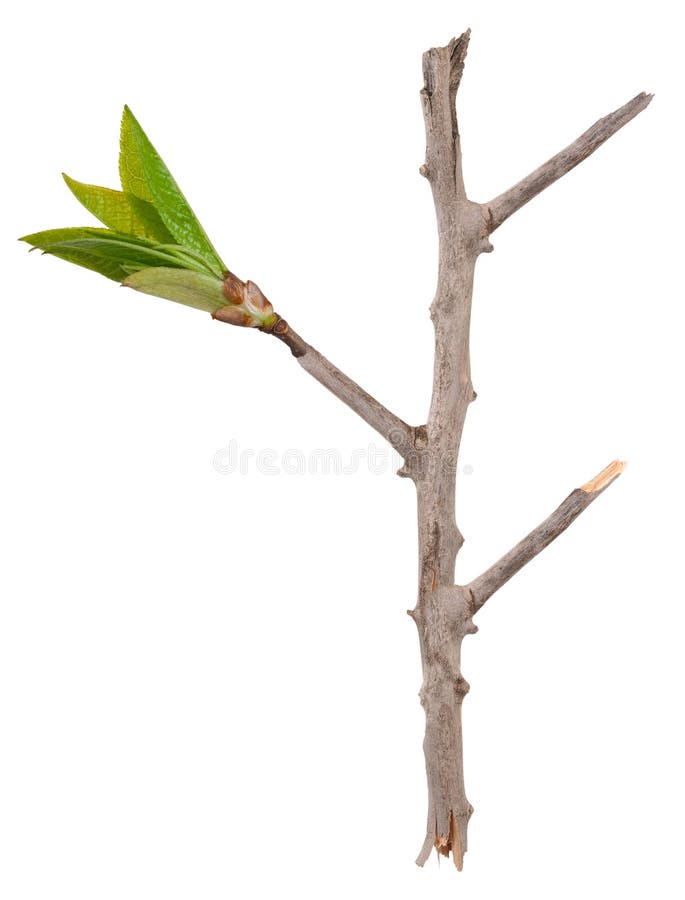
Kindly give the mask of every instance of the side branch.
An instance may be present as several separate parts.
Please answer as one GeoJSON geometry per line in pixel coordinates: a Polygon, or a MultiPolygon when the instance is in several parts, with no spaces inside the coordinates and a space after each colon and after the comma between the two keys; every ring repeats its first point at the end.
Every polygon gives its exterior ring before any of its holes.
{"type": "Polygon", "coordinates": [[[618,109],[596,122],[573,143],[561,151],[511,188],[483,206],[489,216],[489,233],[493,232],[508,218],[537,195],[580,163],[621,128],[649,105],[653,96],[643,92],[618,109]]]}
{"type": "Polygon", "coordinates": [[[304,340],[281,318],[270,332],[288,346],[301,367],[355,412],[389,442],[405,459],[415,452],[414,441],[414,429],[385,407],[304,340]]]}
{"type": "Polygon", "coordinates": [[[580,488],[573,491],[551,515],[512,549],[482,574],[470,583],[466,588],[471,592],[474,613],[479,610],[492,595],[527,563],[545,548],[569,526],[621,473],[626,464],[616,460],[580,488]]]}

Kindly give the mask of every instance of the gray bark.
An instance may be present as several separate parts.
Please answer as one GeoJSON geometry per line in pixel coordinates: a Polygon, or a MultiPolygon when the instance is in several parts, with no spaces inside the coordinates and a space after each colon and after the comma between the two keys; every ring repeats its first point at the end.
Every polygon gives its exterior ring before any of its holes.
{"type": "Polygon", "coordinates": [[[616,460],[610,464],[593,479],[571,493],[551,515],[499,560],[467,586],[471,594],[474,613],[478,611],[490,596],[548,545],[578,517],[612,482],[623,470],[626,464],[616,460]]]}
{"type": "Polygon", "coordinates": [[[467,407],[474,396],[470,370],[469,337],[472,292],[475,264],[480,253],[489,249],[487,221],[480,206],[466,199],[455,100],[464,66],[469,37],[468,32],[445,47],[430,49],[423,56],[424,85],[421,94],[426,132],[426,159],[421,171],[431,184],[438,225],[439,255],[437,289],[430,309],[436,337],[433,392],[425,434],[426,447],[417,459],[408,461],[406,472],[416,483],[419,531],[419,580],[417,604],[412,614],[418,630],[424,679],[420,695],[426,717],[425,752],[428,789],[428,817],[425,841],[416,863],[424,864],[433,846],[444,855],[452,854],[455,864],[460,870],[467,847],[467,825],[472,811],[465,794],[463,769],[461,703],[468,687],[460,672],[461,641],[474,630],[469,593],[454,584],[455,559],[463,541],[455,519],[456,464],[467,407]]]}
{"type": "Polygon", "coordinates": [[[491,233],[497,228],[511,215],[532,199],[543,190],[571,170],[592,153],[615,133],[649,105],[654,96],[643,92],[633,98],[621,107],[596,122],[574,142],[547,161],[511,188],[487,204],[491,233]]]}
{"type": "Polygon", "coordinates": [[[420,695],[426,718],[424,747],[428,788],[428,813],[425,839],[416,863],[423,865],[434,847],[461,869],[467,846],[467,829],[472,810],[464,789],[461,706],[469,687],[461,673],[460,660],[462,638],[477,631],[472,618],[492,594],[571,524],[621,472],[624,464],[616,460],[589,482],[572,492],[553,514],[468,586],[454,584],[456,555],[464,541],[455,520],[456,466],[466,412],[475,395],[470,374],[469,335],[474,270],[479,254],[493,250],[488,236],[519,208],[575,166],[648,105],[652,96],[641,94],[595,124],[569,146],[509,190],[484,205],[470,201],[465,192],[456,102],[470,35],[468,31],[444,47],[428,50],[423,57],[424,86],[421,95],[426,133],[426,159],[420,170],[430,183],[437,217],[439,251],[437,289],[430,309],[435,332],[433,391],[427,423],[413,428],[389,411],[299,337],[282,319],[271,332],[288,346],[303,368],[364,419],[398,449],[406,461],[398,474],[413,479],[417,493],[419,561],[418,597],[415,608],[409,612],[417,627],[424,675],[420,695]]]}

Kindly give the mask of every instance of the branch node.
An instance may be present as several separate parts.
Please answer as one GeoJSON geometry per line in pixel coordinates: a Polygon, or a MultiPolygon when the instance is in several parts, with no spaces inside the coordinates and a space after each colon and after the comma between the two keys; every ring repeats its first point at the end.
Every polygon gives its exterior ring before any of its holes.
{"type": "Polygon", "coordinates": [[[414,428],[414,445],[417,450],[422,450],[426,448],[428,444],[427,425],[421,425],[414,428]]]}
{"type": "Polygon", "coordinates": [[[470,685],[460,673],[456,678],[454,686],[455,692],[462,701],[470,689],[470,685]]]}
{"type": "Polygon", "coordinates": [[[293,356],[299,359],[305,355],[310,348],[297,333],[292,330],[285,319],[279,318],[278,320],[269,332],[279,339],[290,349],[293,356]]]}

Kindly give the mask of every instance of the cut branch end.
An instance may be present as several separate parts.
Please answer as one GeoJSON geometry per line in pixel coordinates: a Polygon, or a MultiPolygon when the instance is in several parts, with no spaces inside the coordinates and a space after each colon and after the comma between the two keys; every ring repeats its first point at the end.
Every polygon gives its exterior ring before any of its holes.
{"type": "Polygon", "coordinates": [[[605,488],[622,473],[627,464],[625,461],[614,460],[593,478],[581,486],[581,490],[587,493],[597,493],[605,488]]]}

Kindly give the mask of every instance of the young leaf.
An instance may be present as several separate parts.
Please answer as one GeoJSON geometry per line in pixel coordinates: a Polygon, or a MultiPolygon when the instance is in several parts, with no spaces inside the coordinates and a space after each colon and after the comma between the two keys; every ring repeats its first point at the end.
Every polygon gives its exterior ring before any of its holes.
{"type": "Polygon", "coordinates": [[[214,277],[197,272],[172,268],[157,267],[138,271],[125,279],[123,285],[145,293],[157,296],[212,313],[225,306],[226,302],[222,288],[222,281],[214,277]]]}
{"type": "Polygon", "coordinates": [[[119,261],[100,256],[96,256],[82,250],[74,249],[60,249],[52,248],[43,252],[84,268],[94,271],[116,282],[122,282],[130,273],[130,269],[119,261]]]}
{"type": "Polygon", "coordinates": [[[78,200],[105,225],[117,232],[146,237],[168,245],[175,240],[166,227],[152,204],[134,195],[76,181],[63,173],[63,177],[67,185],[78,200]]]}
{"type": "Polygon", "coordinates": [[[170,172],[131,112],[126,105],[122,122],[122,139],[121,170],[124,189],[134,193],[142,199],[151,200],[165,225],[178,243],[198,253],[207,260],[219,276],[227,269],[217,253],[170,172]],[[145,187],[141,189],[141,178],[145,187]]]}
{"type": "Polygon", "coordinates": [[[127,106],[125,106],[121,122],[120,139],[119,170],[120,178],[123,191],[133,195],[146,202],[152,202],[153,198],[147,184],[133,127],[133,118],[127,106]]]}
{"type": "Polygon", "coordinates": [[[23,236],[18,239],[41,249],[44,244],[76,239],[80,237],[103,237],[108,234],[113,234],[108,229],[93,227],[67,227],[69,228],[51,229],[23,236]]]}
{"type": "Polygon", "coordinates": [[[162,250],[152,241],[97,228],[68,228],[55,229],[26,236],[20,239],[45,252],[82,265],[86,264],[86,260],[90,263],[88,267],[98,271],[105,269],[102,273],[114,278],[114,272],[123,272],[119,280],[134,271],[155,266],[177,267],[182,268],[188,265],[188,259],[171,248],[162,250]],[[96,265],[96,260],[107,260],[107,264],[96,265]]]}
{"type": "Polygon", "coordinates": [[[142,247],[154,249],[162,246],[157,242],[142,236],[138,236],[117,232],[110,229],[91,226],[79,226],[46,230],[21,237],[20,240],[41,248],[43,244],[82,239],[96,238],[101,240],[118,242],[125,241],[142,247]]]}

